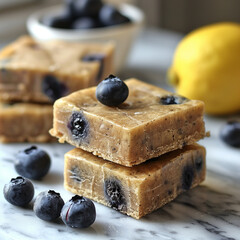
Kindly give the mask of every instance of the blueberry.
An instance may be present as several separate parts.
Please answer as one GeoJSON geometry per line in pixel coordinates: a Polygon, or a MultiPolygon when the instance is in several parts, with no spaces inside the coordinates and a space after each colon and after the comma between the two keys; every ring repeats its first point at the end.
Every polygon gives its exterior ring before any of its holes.
{"type": "Polygon", "coordinates": [[[34,194],[34,187],[30,180],[24,178],[20,176],[16,177],[18,178],[12,178],[10,182],[4,186],[4,187],[3,191],[5,199],[10,203],[16,206],[18,206],[23,207],[30,203],[30,202],[33,198],[34,194]]]}
{"type": "Polygon", "coordinates": [[[37,196],[35,201],[34,204],[33,209],[37,217],[38,217],[43,220],[47,221],[51,221],[55,220],[60,217],[61,210],[64,204],[64,202],[59,193],[54,192],[56,191],[50,190],[48,191],[42,192],[37,196]]]}
{"type": "Polygon", "coordinates": [[[185,103],[183,102],[187,101],[187,98],[181,96],[177,96],[170,95],[162,97],[160,99],[161,104],[165,105],[180,104],[185,103]]]}
{"type": "Polygon", "coordinates": [[[98,100],[100,102],[105,105],[110,106],[117,106],[125,101],[128,96],[129,92],[127,85],[121,80],[117,77],[113,75],[111,75],[98,84],[96,91],[96,97],[98,100]]]}
{"type": "Polygon", "coordinates": [[[220,138],[227,144],[233,147],[239,148],[240,146],[240,120],[231,120],[233,121],[228,121],[222,128],[220,132],[220,138]]]}
{"type": "Polygon", "coordinates": [[[89,126],[88,122],[84,116],[81,112],[74,112],[71,116],[70,121],[69,119],[68,127],[71,132],[74,139],[83,139],[87,137],[88,136],[89,126]]]}
{"type": "Polygon", "coordinates": [[[49,99],[53,102],[59,98],[63,97],[67,92],[67,87],[62,83],[57,80],[57,78],[51,75],[45,75],[42,82],[42,91],[45,95],[49,97],[49,99]]]}
{"type": "Polygon", "coordinates": [[[99,21],[93,18],[87,17],[84,17],[80,18],[74,21],[72,25],[72,29],[84,29],[97,28],[101,25],[99,25],[99,21]]]}
{"type": "Polygon", "coordinates": [[[63,29],[70,29],[72,21],[70,13],[67,11],[66,11],[62,13],[62,14],[54,16],[46,16],[42,19],[42,23],[47,26],[49,27],[63,29]]]}
{"type": "Polygon", "coordinates": [[[91,200],[81,196],[76,195],[64,205],[61,212],[61,216],[64,223],[68,226],[75,228],[86,228],[93,224],[96,218],[96,212],[95,207],[92,201],[91,200]]]}
{"type": "Polygon", "coordinates": [[[195,160],[195,166],[198,172],[199,171],[202,169],[203,165],[203,157],[201,156],[197,156],[197,158],[195,160]]]}
{"type": "Polygon", "coordinates": [[[98,71],[97,82],[99,82],[100,81],[103,73],[104,61],[105,56],[103,54],[99,54],[95,53],[97,54],[89,54],[82,57],[84,58],[80,59],[85,62],[91,62],[98,61],[100,62],[99,73],[98,71]]]}
{"type": "Polygon", "coordinates": [[[107,201],[113,209],[120,211],[125,211],[126,209],[126,201],[121,185],[119,181],[115,179],[106,179],[104,183],[104,191],[105,197],[107,201]]]}
{"type": "Polygon", "coordinates": [[[127,17],[121,14],[114,6],[109,5],[105,4],[101,9],[99,13],[99,18],[103,25],[105,26],[109,26],[121,24],[130,22],[130,19],[127,17]]]}
{"type": "Polygon", "coordinates": [[[65,95],[67,91],[67,87],[62,83],[57,80],[57,78],[51,75],[45,75],[42,82],[42,89],[43,93],[49,97],[52,102],[53,100],[53,102],[59,98],[65,95]]]}
{"type": "Polygon", "coordinates": [[[31,179],[38,180],[45,176],[49,170],[51,162],[49,155],[44,151],[34,146],[31,147],[26,149],[22,151],[18,152],[14,165],[16,170],[19,174],[23,176],[31,179]]]}
{"type": "Polygon", "coordinates": [[[73,9],[74,15],[76,18],[81,17],[90,17],[97,18],[98,16],[98,14],[103,4],[101,0],[77,0],[73,1],[73,9]]]}
{"type": "Polygon", "coordinates": [[[185,190],[189,190],[192,184],[194,176],[194,171],[192,167],[193,166],[188,165],[184,167],[182,174],[182,188],[185,190]]]}

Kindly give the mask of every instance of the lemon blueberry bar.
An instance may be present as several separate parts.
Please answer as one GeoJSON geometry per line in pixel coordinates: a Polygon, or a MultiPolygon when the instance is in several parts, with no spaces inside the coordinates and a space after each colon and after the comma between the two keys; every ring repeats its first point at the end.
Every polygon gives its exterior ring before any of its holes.
{"type": "Polygon", "coordinates": [[[73,43],[57,41],[38,42],[27,36],[19,39],[3,49],[0,53],[0,100],[5,102],[16,101],[50,103],[61,97],[77,90],[92,86],[97,85],[99,81],[112,72],[114,46],[110,43],[103,44],[89,43],[73,43]]]}
{"type": "Polygon", "coordinates": [[[136,79],[131,79],[124,81],[129,89],[129,95],[125,102],[116,107],[104,105],[97,100],[95,95],[96,87],[81,90],[71,94],[56,101],[54,105],[54,115],[53,128],[50,132],[52,136],[58,137],[60,142],[67,142],[76,147],[92,153],[107,160],[126,166],[131,166],[139,164],[147,160],[161,155],[167,152],[182,148],[186,145],[192,144],[205,136],[205,130],[203,118],[204,106],[203,102],[195,100],[190,100],[136,79]]]}
{"type": "Polygon", "coordinates": [[[182,149],[173,151],[165,154],[157,158],[152,159],[131,168],[107,161],[81,149],[76,148],[65,154],[64,181],[65,188],[75,194],[82,195],[137,219],[155,210],[169,202],[175,198],[180,194],[200,184],[205,178],[206,169],[205,152],[205,148],[199,145],[195,144],[186,146],[182,149]]]}

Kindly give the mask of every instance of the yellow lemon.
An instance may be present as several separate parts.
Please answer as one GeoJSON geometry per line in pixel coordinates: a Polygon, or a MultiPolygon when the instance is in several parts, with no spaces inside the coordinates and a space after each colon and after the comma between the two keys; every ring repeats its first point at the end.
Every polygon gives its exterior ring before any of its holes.
{"type": "Polygon", "coordinates": [[[169,69],[168,76],[170,83],[176,86],[176,89],[179,94],[192,99],[198,99],[205,102],[205,109],[208,114],[227,114],[239,111],[240,109],[240,24],[227,22],[225,23],[221,23],[209,25],[196,30],[187,35],[179,44],[176,50],[171,68],[169,69]]]}

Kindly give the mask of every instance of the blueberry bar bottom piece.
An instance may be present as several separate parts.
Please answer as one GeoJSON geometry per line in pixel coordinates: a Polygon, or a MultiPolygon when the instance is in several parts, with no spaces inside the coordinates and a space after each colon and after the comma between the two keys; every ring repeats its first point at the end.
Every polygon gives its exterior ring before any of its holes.
{"type": "Polygon", "coordinates": [[[75,194],[82,195],[134,218],[138,219],[171,201],[180,194],[200,184],[205,179],[206,169],[206,162],[205,158],[206,152],[204,147],[195,144],[186,146],[180,150],[176,150],[145,162],[136,166],[130,167],[123,166],[104,160],[85,151],[76,148],[65,154],[65,159],[64,182],[65,188],[75,194]]]}
{"type": "Polygon", "coordinates": [[[52,126],[53,116],[53,105],[45,104],[19,103],[0,103],[0,142],[6,143],[9,142],[51,142],[56,140],[49,135],[49,130],[52,126]]]}

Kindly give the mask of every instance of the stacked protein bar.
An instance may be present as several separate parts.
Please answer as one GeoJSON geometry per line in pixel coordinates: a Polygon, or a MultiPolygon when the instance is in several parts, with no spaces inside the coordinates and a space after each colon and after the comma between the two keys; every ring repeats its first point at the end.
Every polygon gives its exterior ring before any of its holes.
{"type": "Polygon", "coordinates": [[[99,81],[112,72],[113,52],[114,48],[112,44],[69,43],[58,41],[44,42],[40,43],[35,41],[31,38],[26,36],[19,39],[15,42],[4,48],[0,53],[0,142],[20,142],[24,141],[37,142],[45,142],[54,140],[49,134],[49,130],[52,126],[52,105],[55,100],[77,90],[96,85],[99,81]]]}
{"type": "Polygon", "coordinates": [[[203,118],[204,104],[200,101],[187,99],[151,85],[147,84],[135,79],[130,79],[125,81],[129,89],[129,95],[126,101],[117,107],[109,107],[102,104],[95,97],[96,88],[94,87],[78,91],[56,101],[54,105],[54,124],[50,134],[58,138],[60,142],[67,142],[76,147],[65,155],[65,187],[72,192],[87,197],[137,219],[157,209],[172,200],[181,193],[194,187],[201,183],[205,177],[206,168],[204,147],[194,143],[205,136],[205,130],[203,118]]]}

